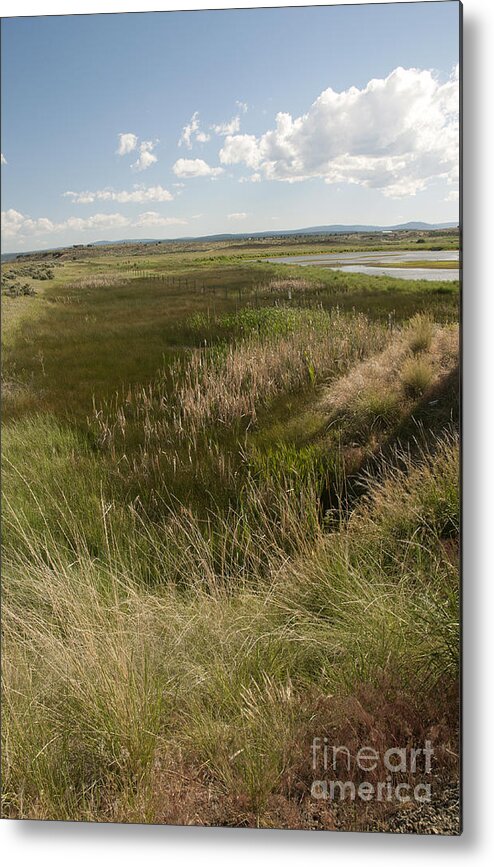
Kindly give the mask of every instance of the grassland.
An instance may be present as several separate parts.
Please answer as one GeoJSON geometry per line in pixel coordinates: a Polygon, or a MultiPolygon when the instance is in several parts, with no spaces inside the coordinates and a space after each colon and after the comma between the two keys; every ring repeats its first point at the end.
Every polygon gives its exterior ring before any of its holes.
{"type": "MultiPolygon", "coordinates": [[[[76,249],[56,254],[53,277],[40,282],[25,271],[52,261],[44,255],[8,264],[35,287],[35,294],[3,298],[3,816],[312,828],[393,829],[396,804],[336,804],[311,798],[313,737],[323,736],[355,753],[360,745],[421,747],[428,738],[435,748],[433,787],[439,831],[456,831],[441,819],[441,792],[458,781],[458,285],[453,283],[409,281],[271,264],[262,260],[276,252],[326,252],[322,238],[76,249]]],[[[457,236],[422,237],[422,248],[454,248],[457,236]]],[[[417,249],[414,233],[385,241],[388,249],[417,249]]],[[[367,250],[376,240],[353,237],[328,243],[367,250]]],[[[349,776],[358,783],[362,775],[353,758],[349,776]]]]}

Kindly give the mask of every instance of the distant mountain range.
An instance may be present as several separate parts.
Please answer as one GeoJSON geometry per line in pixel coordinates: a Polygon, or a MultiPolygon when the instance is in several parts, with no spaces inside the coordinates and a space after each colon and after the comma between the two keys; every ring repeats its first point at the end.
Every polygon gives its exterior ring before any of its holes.
{"type": "MultiPolygon", "coordinates": [[[[197,236],[184,236],[172,239],[124,239],[112,241],[104,240],[89,242],[91,246],[101,246],[131,244],[151,244],[161,242],[200,241],[243,240],[254,238],[265,238],[285,236],[335,234],[368,233],[381,233],[397,231],[428,231],[454,228],[458,226],[458,222],[448,222],[431,224],[424,222],[409,222],[389,226],[367,225],[350,225],[336,224],[286,230],[273,230],[261,232],[237,233],[226,233],[197,236]]],[[[16,258],[17,253],[2,253],[1,257],[2,261],[8,261],[16,258]]],[[[47,252],[53,249],[67,249],[58,247],[26,252],[47,252]]],[[[79,246],[87,247],[87,243],[79,246]]]]}
{"type": "MultiPolygon", "coordinates": [[[[447,229],[458,227],[458,223],[450,222],[431,224],[423,222],[409,222],[390,226],[364,225],[349,225],[339,224],[316,226],[297,229],[283,230],[272,230],[259,232],[231,233],[225,233],[197,236],[185,236],[167,240],[183,241],[196,240],[194,241],[221,240],[276,237],[283,236],[331,234],[372,233],[377,233],[397,231],[421,231],[447,229]]],[[[118,241],[98,241],[93,243],[94,246],[114,244],[133,243],[139,243],[148,244],[157,242],[161,239],[125,239],[118,241]]]]}

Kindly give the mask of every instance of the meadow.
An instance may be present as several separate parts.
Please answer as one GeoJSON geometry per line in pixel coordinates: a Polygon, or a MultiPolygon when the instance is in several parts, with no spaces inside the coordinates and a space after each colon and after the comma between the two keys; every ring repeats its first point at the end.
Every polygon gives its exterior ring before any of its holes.
{"type": "MultiPolygon", "coordinates": [[[[325,829],[398,830],[407,822],[430,833],[459,833],[459,812],[448,805],[458,784],[459,579],[459,284],[374,277],[263,261],[277,254],[364,249],[418,249],[456,249],[458,233],[410,233],[394,237],[294,238],[90,247],[33,255],[5,263],[2,287],[3,403],[3,629],[2,814],[7,817],[325,829]],[[346,777],[357,782],[381,779],[383,767],[364,775],[354,759],[360,745],[421,747],[428,739],[434,746],[432,818],[425,819],[419,805],[359,801],[334,803],[311,797],[313,737],[347,746],[352,758],[346,777]]],[[[410,782],[410,776],[396,771],[392,782],[410,782]]],[[[424,768],[416,769],[413,784],[426,780],[424,768]]]]}

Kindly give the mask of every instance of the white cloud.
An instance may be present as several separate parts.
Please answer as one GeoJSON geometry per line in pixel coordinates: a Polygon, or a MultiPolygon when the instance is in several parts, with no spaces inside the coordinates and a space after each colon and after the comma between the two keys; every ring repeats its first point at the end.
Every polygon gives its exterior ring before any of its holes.
{"type": "Polygon", "coordinates": [[[172,225],[186,224],[187,220],[183,218],[162,216],[158,212],[150,211],[139,214],[136,218],[131,219],[119,213],[113,213],[109,214],[97,213],[86,218],[72,216],[63,221],[56,223],[45,217],[34,219],[15,210],[11,209],[1,213],[2,226],[2,235],[4,239],[28,240],[34,237],[55,235],[69,231],[80,233],[90,231],[104,231],[117,228],[127,228],[160,227],[172,225]]]}
{"type": "Polygon", "coordinates": [[[80,231],[84,231],[88,229],[105,229],[129,225],[129,220],[121,214],[96,214],[84,219],[76,217],[70,217],[61,223],[56,223],[45,217],[33,219],[13,209],[2,212],[2,233],[4,238],[19,238],[51,234],[69,229],[80,231]]]}
{"type": "Polygon", "coordinates": [[[119,144],[117,150],[117,154],[121,156],[125,155],[135,150],[137,146],[138,138],[135,134],[131,133],[120,133],[119,136],[119,144]]]}
{"type": "Polygon", "coordinates": [[[259,172],[255,172],[249,176],[241,176],[238,178],[238,182],[243,184],[244,183],[257,183],[261,182],[262,178],[261,174],[259,172]]]}
{"type": "Polygon", "coordinates": [[[235,212],[227,215],[227,219],[231,220],[240,221],[246,219],[248,216],[248,214],[244,212],[235,212]]]}
{"type": "Polygon", "coordinates": [[[253,183],[257,183],[261,182],[262,178],[261,174],[258,172],[254,172],[250,177],[250,181],[253,183]]]}
{"type": "Polygon", "coordinates": [[[139,156],[136,162],[131,165],[131,168],[137,171],[143,171],[148,168],[153,164],[157,162],[157,157],[152,152],[158,142],[156,141],[146,140],[148,141],[142,141],[139,146],[139,156]]]}
{"type": "Polygon", "coordinates": [[[181,136],[178,142],[179,147],[184,146],[190,150],[193,144],[193,139],[200,143],[204,143],[210,140],[210,135],[200,129],[199,111],[195,111],[189,123],[183,128],[181,136]]]}
{"type": "Polygon", "coordinates": [[[25,216],[14,209],[10,209],[1,213],[2,233],[2,237],[7,239],[26,234],[26,235],[45,233],[53,231],[54,225],[51,221],[46,218],[33,219],[25,216]]]}
{"type": "Polygon", "coordinates": [[[178,142],[178,146],[180,147],[184,144],[190,150],[192,146],[192,135],[198,131],[199,127],[199,114],[196,110],[192,116],[191,121],[183,128],[181,136],[178,142]]]}
{"type": "Polygon", "coordinates": [[[131,164],[131,168],[136,171],[142,171],[148,168],[152,165],[157,162],[157,158],[153,152],[159,140],[144,140],[139,143],[139,137],[133,133],[119,134],[119,144],[116,153],[121,156],[128,154],[137,150],[139,151],[139,155],[135,163],[131,164]]]}
{"type": "Polygon", "coordinates": [[[398,68],[385,79],[372,79],[363,89],[353,87],[339,93],[329,88],[320,95],[305,114],[294,119],[288,112],[278,112],[275,128],[258,137],[251,135],[228,135],[220,152],[220,161],[225,165],[244,163],[265,179],[292,182],[318,177],[330,184],[345,182],[381,189],[385,195],[392,197],[410,196],[426,188],[431,181],[443,178],[452,184],[458,171],[459,106],[458,89],[458,67],[454,70],[449,80],[441,84],[430,70],[398,68]]]}
{"type": "Polygon", "coordinates": [[[165,217],[154,211],[149,211],[141,214],[138,217],[132,224],[135,227],[165,226],[172,225],[184,225],[188,222],[185,218],[165,217]]]}
{"type": "Polygon", "coordinates": [[[240,128],[240,119],[238,115],[233,117],[230,121],[219,124],[214,125],[210,128],[213,129],[216,134],[225,136],[234,134],[238,132],[240,128]]]}
{"type": "Polygon", "coordinates": [[[220,161],[224,164],[234,164],[243,162],[251,168],[257,168],[261,162],[260,147],[260,142],[254,135],[242,134],[244,135],[227,136],[224,144],[220,152],[220,161]]]}
{"type": "MultiPolygon", "coordinates": [[[[203,144],[209,141],[211,137],[210,134],[201,129],[199,112],[195,111],[190,120],[183,128],[181,135],[178,141],[178,147],[185,146],[188,150],[192,149],[194,142],[203,144]]],[[[210,129],[220,136],[232,135],[238,132],[240,128],[240,117],[237,115],[229,121],[219,124],[210,125],[210,129]]],[[[247,111],[247,104],[236,101],[239,108],[243,112],[247,111]]]]}
{"type": "Polygon", "coordinates": [[[126,227],[130,225],[129,219],[121,214],[117,213],[108,214],[98,213],[86,218],[74,217],[70,217],[66,220],[58,224],[54,224],[51,231],[59,231],[68,229],[80,231],[97,230],[103,230],[115,228],[126,227]]]}
{"type": "Polygon", "coordinates": [[[240,100],[236,100],[236,104],[238,108],[242,113],[246,113],[248,110],[248,105],[247,103],[240,100]]]}
{"type": "Polygon", "coordinates": [[[452,189],[448,194],[445,200],[445,201],[449,202],[454,201],[458,201],[459,199],[459,190],[457,189],[452,189]]]}
{"type": "Polygon", "coordinates": [[[73,203],[80,204],[89,204],[95,201],[115,201],[121,203],[141,203],[154,201],[159,202],[170,201],[174,199],[174,195],[160,185],[148,187],[140,186],[136,185],[133,190],[129,191],[124,190],[120,191],[115,191],[109,188],[103,190],[78,192],[70,191],[63,193],[63,196],[70,199],[73,203]]]}
{"type": "Polygon", "coordinates": [[[0,155],[0,164],[2,165],[6,165],[7,163],[7,161],[2,152],[0,155]]]}
{"type": "Polygon", "coordinates": [[[172,167],[176,176],[185,178],[200,177],[211,177],[211,178],[219,176],[224,170],[220,167],[211,167],[203,159],[187,159],[179,158],[172,167]]]}

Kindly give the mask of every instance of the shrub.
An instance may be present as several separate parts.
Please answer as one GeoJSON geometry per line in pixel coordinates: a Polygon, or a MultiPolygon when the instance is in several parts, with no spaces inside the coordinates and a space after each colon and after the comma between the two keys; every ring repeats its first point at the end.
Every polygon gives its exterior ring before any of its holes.
{"type": "Polygon", "coordinates": [[[405,361],[402,371],[402,384],[404,392],[406,396],[414,399],[422,396],[430,385],[433,379],[433,371],[430,363],[427,359],[420,357],[415,357],[405,361]]]}
{"type": "Polygon", "coordinates": [[[415,354],[426,350],[430,348],[431,343],[434,333],[435,328],[433,320],[428,316],[424,314],[416,314],[410,321],[408,325],[408,340],[411,351],[415,354]]]}
{"type": "Polygon", "coordinates": [[[372,386],[365,390],[358,396],[351,420],[351,431],[357,436],[367,438],[370,432],[382,432],[396,425],[400,417],[401,411],[399,395],[393,390],[382,391],[372,386]]]}

